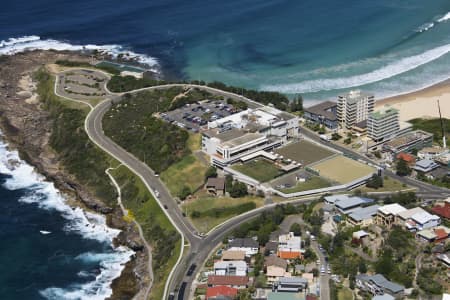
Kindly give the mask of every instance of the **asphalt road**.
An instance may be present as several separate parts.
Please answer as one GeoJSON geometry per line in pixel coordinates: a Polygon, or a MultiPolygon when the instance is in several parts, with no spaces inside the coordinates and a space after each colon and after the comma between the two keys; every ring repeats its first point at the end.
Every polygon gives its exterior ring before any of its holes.
{"type": "Polygon", "coordinates": [[[321,268],[324,265],[326,270],[328,264],[323,253],[319,249],[317,241],[311,241],[311,246],[314,251],[319,258],[320,262],[320,265],[318,266],[320,279],[320,299],[323,300],[329,300],[330,298],[330,293],[329,284],[330,276],[327,272],[323,274],[319,272],[321,268]]]}

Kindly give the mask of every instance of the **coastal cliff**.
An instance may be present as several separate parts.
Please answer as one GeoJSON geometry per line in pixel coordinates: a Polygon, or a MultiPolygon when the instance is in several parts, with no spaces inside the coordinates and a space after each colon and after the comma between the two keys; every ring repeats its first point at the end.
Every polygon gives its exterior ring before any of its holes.
{"type": "MultiPolygon", "coordinates": [[[[115,279],[112,283],[113,294],[109,299],[130,299],[147,285],[149,276],[145,267],[148,255],[145,251],[136,229],[131,223],[124,221],[121,211],[115,202],[116,192],[113,186],[103,199],[95,195],[95,191],[80,182],[80,178],[70,172],[62,162],[61,155],[50,146],[50,140],[55,120],[49,111],[45,109],[35,93],[36,83],[32,80],[34,72],[41,67],[60,59],[88,60],[88,58],[73,52],[33,51],[9,56],[0,56],[0,125],[4,134],[10,145],[18,150],[22,159],[32,165],[49,180],[55,183],[56,187],[68,197],[70,205],[80,207],[106,216],[108,226],[122,230],[114,242],[115,246],[124,245],[135,251],[136,255],[127,264],[120,277],[115,279]]],[[[79,153],[81,158],[84,153],[79,153]]]]}

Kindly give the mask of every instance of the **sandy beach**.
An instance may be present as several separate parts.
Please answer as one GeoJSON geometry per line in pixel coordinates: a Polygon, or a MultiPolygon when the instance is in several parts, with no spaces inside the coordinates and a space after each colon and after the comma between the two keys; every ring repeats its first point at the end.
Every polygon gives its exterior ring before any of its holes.
{"type": "Polygon", "coordinates": [[[442,116],[450,119],[450,79],[418,91],[379,100],[376,103],[375,110],[382,107],[383,105],[388,104],[400,110],[400,121],[406,121],[417,117],[430,118],[439,117],[437,101],[439,98],[442,116]]]}

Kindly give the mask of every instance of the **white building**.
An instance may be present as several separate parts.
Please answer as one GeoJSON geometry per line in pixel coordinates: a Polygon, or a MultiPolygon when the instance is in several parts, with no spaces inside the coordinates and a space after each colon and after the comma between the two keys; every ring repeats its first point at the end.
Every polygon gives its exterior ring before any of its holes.
{"type": "Polygon", "coordinates": [[[246,256],[251,256],[257,254],[259,250],[259,246],[258,242],[251,238],[236,238],[229,242],[228,246],[228,250],[235,251],[241,251],[245,252],[246,256]]]}
{"type": "Polygon", "coordinates": [[[348,129],[360,122],[367,120],[369,116],[369,114],[373,112],[374,108],[375,99],[373,95],[365,94],[358,90],[353,90],[347,94],[338,96],[337,116],[341,127],[344,127],[348,129]]]}
{"type": "Polygon", "coordinates": [[[284,234],[279,236],[278,250],[281,251],[300,252],[301,250],[301,237],[299,237],[295,236],[293,232],[289,232],[288,234],[284,234]]]}
{"type": "Polygon", "coordinates": [[[256,109],[249,109],[208,123],[208,129],[202,133],[202,150],[210,156],[213,164],[222,167],[237,161],[243,157],[261,150],[268,150],[280,146],[290,138],[298,137],[298,127],[299,119],[295,116],[271,107],[266,106],[256,109]]]}
{"type": "Polygon", "coordinates": [[[215,263],[214,264],[214,275],[227,276],[246,276],[247,274],[247,263],[244,261],[219,261],[215,263]]]}
{"type": "Polygon", "coordinates": [[[435,215],[433,215],[425,211],[414,214],[414,215],[411,216],[409,220],[405,224],[407,229],[413,231],[420,231],[425,229],[434,227],[439,225],[441,221],[439,217],[435,215]]]}
{"type": "Polygon", "coordinates": [[[379,110],[369,114],[367,121],[367,131],[368,135],[373,141],[378,142],[388,140],[398,135],[400,129],[399,118],[399,112],[397,109],[387,106],[386,106],[379,110]]]}

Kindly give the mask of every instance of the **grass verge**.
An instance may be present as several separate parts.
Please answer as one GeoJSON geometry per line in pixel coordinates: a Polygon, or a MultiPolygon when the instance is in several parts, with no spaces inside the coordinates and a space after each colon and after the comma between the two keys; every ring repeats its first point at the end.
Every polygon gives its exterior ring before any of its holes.
{"type": "Polygon", "coordinates": [[[371,188],[364,186],[360,188],[356,189],[364,193],[373,192],[380,192],[399,191],[409,189],[411,189],[411,187],[389,177],[385,177],[383,180],[383,187],[381,187],[377,189],[371,188]]]}
{"type": "Polygon", "coordinates": [[[217,198],[204,196],[197,199],[187,201],[182,205],[182,209],[189,217],[194,226],[198,229],[199,232],[207,232],[219,224],[237,215],[254,208],[263,206],[264,202],[264,199],[259,197],[249,196],[241,198],[219,197],[217,198]],[[251,208],[249,205],[248,209],[244,210],[245,207],[241,207],[242,211],[238,208],[241,204],[255,203],[251,208]],[[194,210],[200,213],[200,217],[191,217],[194,210]],[[216,209],[222,209],[223,213],[216,214],[216,209]]]}
{"type": "Polygon", "coordinates": [[[349,300],[353,299],[353,295],[351,290],[349,288],[343,287],[338,289],[338,300],[349,300]]]}
{"type": "Polygon", "coordinates": [[[171,270],[176,262],[180,252],[180,246],[181,240],[180,236],[157,202],[152,196],[143,182],[126,167],[122,166],[111,172],[121,188],[122,192],[122,201],[124,205],[132,214],[136,220],[142,227],[146,240],[151,244],[152,248],[154,280],[154,284],[151,291],[150,299],[162,299],[165,283],[171,270]]]}

